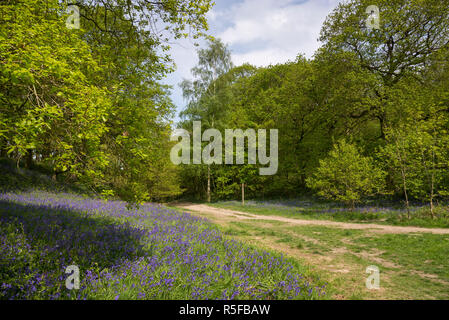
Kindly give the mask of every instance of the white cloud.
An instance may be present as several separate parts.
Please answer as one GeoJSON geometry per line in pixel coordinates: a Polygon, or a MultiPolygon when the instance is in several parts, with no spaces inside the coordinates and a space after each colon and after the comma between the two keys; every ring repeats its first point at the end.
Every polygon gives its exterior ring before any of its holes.
{"type": "Polygon", "coordinates": [[[195,47],[193,41],[186,39],[182,40],[178,40],[176,44],[173,44],[170,53],[172,58],[176,64],[176,71],[169,75],[164,79],[164,83],[173,86],[171,97],[173,101],[178,108],[178,112],[181,110],[185,103],[185,102],[182,96],[182,91],[178,85],[183,79],[187,79],[191,78],[190,69],[196,64],[198,60],[196,52],[197,47],[195,47]]]}
{"type": "Polygon", "coordinates": [[[258,65],[267,65],[292,60],[300,53],[310,58],[319,46],[318,39],[320,30],[325,18],[337,4],[340,0],[311,0],[298,3],[292,0],[246,0],[232,7],[226,15],[230,22],[230,26],[217,35],[223,40],[230,45],[234,52],[234,59],[235,63],[249,62],[258,65]]]}
{"type": "MultiPolygon", "coordinates": [[[[317,39],[324,19],[341,0],[238,0],[216,0],[217,4],[207,15],[210,26],[210,34],[220,38],[231,47],[233,61],[237,66],[247,62],[257,66],[265,66],[294,60],[298,54],[304,54],[310,58],[319,46],[317,39]]],[[[177,85],[184,78],[191,78],[190,70],[197,63],[196,48],[191,40],[183,40],[172,46],[171,54],[177,65],[177,71],[167,77],[164,82],[173,85],[172,98],[180,111],[184,105],[181,91],[177,85]]]]}
{"type": "Polygon", "coordinates": [[[248,62],[256,66],[265,66],[271,64],[283,63],[289,60],[293,61],[297,56],[288,51],[281,48],[268,48],[266,49],[256,50],[244,53],[237,54],[233,54],[232,58],[235,65],[240,65],[248,62]]]}

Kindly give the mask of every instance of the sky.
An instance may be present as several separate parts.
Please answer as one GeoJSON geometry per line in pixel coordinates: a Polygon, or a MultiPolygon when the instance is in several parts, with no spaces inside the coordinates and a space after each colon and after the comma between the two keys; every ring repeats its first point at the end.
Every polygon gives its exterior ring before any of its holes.
{"type": "MultiPolygon", "coordinates": [[[[210,29],[208,33],[222,40],[231,51],[233,63],[237,66],[247,62],[256,66],[265,66],[295,60],[298,54],[303,54],[309,59],[320,45],[318,40],[320,29],[326,17],[338,4],[339,0],[215,0],[215,5],[207,15],[210,29]]],[[[176,71],[169,75],[163,82],[173,86],[171,97],[177,108],[175,121],[179,120],[178,115],[186,103],[182,96],[182,92],[178,84],[184,79],[192,79],[190,71],[197,63],[196,48],[192,39],[183,39],[172,45],[171,54],[177,66],[176,71]]]]}

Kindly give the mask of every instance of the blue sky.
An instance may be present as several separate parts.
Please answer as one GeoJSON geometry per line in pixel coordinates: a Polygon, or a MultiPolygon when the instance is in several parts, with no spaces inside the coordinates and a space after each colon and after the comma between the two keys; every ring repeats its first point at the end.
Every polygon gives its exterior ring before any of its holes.
{"type": "MultiPolygon", "coordinates": [[[[337,5],[340,0],[215,0],[216,4],[207,15],[210,28],[209,34],[219,38],[231,49],[233,62],[236,66],[247,62],[257,66],[267,66],[271,64],[281,63],[296,59],[297,54],[304,54],[309,59],[319,46],[318,38],[321,26],[325,18],[337,5]]],[[[184,107],[186,102],[182,99],[182,92],[178,85],[184,78],[191,79],[190,69],[197,63],[196,48],[191,39],[184,39],[172,45],[171,54],[177,66],[176,71],[168,76],[164,82],[173,86],[171,97],[177,107],[177,115],[184,107]]]]}

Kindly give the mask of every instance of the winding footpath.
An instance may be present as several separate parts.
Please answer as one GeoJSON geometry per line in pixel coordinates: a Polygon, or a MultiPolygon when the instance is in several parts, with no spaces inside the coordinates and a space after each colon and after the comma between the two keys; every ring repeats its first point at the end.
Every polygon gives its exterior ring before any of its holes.
{"type": "Polygon", "coordinates": [[[309,220],[289,218],[279,216],[259,215],[227,209],[212,207],[204,204],[182,203],[178,203],[173,206],[190,211],[212,216],[228,220],[255,220],[278,221],[295,225],[311,225],[335,227],[345,229],[350,229],[367,230],[378,233],[400,234],[415,233],[449,234],[449,229],[439,228],[427,228],[408,226],[396,226],[367,223],[356,223],[340,222],[324,220],[309,220]]]}

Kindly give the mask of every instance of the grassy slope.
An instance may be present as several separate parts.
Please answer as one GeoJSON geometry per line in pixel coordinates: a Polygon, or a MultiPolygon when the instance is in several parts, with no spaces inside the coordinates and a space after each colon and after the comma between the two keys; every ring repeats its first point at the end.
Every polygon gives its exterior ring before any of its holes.
{"type": "Polygon", "coordinates": [[[0,158],[0,192],[12,191],[43,190],[54,192],[69,192],[79,194],[89,194],[91,193],[82,186],[70,184],[65,184],[53,180],[50,176],[50,172],[44,168],[40,167],[30,170],[22,167],[18,167],[16,163],[9,159],[0,158]]]}
{"type": "Polygon", "coordinates": [[[193,219],[184,214],[174,215],[172,211],[158,205],[147,205],[147,209],[127,211],[124,204],[119,202],[104,202],[53,190],[68,190],[41,174],[27,170],[19,170],[7,164],[0,168],[3,186],[0,190],[0,269],[9,271],[0,275],[0,298],[37,299],[47,298],[132,299],[246,298],[283,299],[290,297],[300,299],[327,298],[317,294],[317,289],[325,284],[318,274],[294,259],[284,259],[276,252],[232,241],[230,236],[223,236],[215,225],[193,219]],[[61,275],[66,265],[74,263],[80,266],[82,291],[68,291],[64,287],[64,280],[61,275]],[[53,193],[21,190],[50,189],[53,193]],[[291,292],[301,287],[300,296],[293,296],[291,292]],[[2,194],[6,189],[10,192],[2,194]]]}

